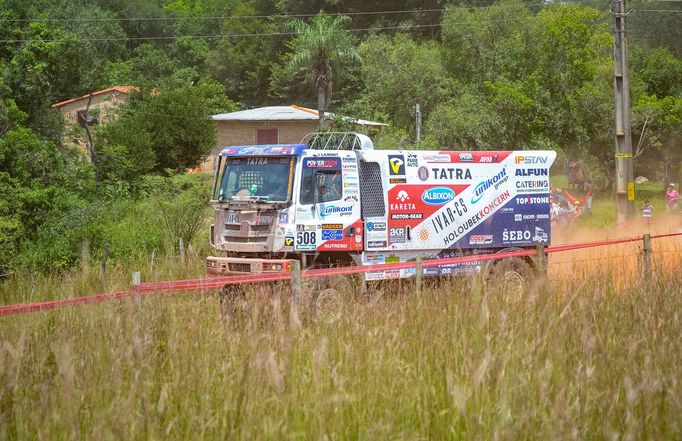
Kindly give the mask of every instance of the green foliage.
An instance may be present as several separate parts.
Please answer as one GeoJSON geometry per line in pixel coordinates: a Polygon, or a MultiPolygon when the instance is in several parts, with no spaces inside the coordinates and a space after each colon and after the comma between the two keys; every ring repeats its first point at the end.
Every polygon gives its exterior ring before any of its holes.
{"type": "Polygon", "coordinates": [[[97,144],[102,156],[102,169],[105,176],[116,179],[130,180],[152,171],[161,173],[167,170],[178,170],[195,167],[215,148],[215,125],[210,119],[211,115],[235,109],[235,105],[225,97],[223,87],[215,83],[200,83],[196,85],[141,93],[133,96],[119,119],[103,128],[97,144]]]}
{"type": "MultiPolygon", "coordinates": [[[[262,104],[267,100],[268,96],[262,92],[268,90],[274,60],[276,60],[278,51],[282,46],[281,38],[266,35],[246,38],[242,37],[226,37],[220,40],[215,48],[210,53],[208,57],[208,68],[214,78],[224,85],[229,96],[246,105],[251,106],[262,104]]],[[[249,18],[258,15],[255,6],[248,4],[243,4],[235,10],[231,18],[223,23],[222,28],[225,34],[272,34],[278,30],[273,23],[261,19],[249,18]]]]}
{"type": "Polygon", "coordinates": [[[362,63],[362,58],[355,48],[355,40],[351,33],[344,28],[350,23],[350,16],[330,16],[321,11],[308,23],[298,20],[289,23],[288,27],[296,33],[295,38],[290,42],[289,46],[293,54],[288,63],[290,68],[304,70],[317,92],[318,100],[318,110],[320,114],[320,125],[322,125],[323,113],[327,108],[331,96],[332,84],[336,72],[344,70],[349,65],[362,63]]]}

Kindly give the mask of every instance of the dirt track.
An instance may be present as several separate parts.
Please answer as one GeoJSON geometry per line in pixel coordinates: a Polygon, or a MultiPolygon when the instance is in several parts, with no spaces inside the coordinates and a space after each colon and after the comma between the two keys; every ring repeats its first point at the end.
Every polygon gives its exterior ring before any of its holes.
{"type": "MultiPolygon", "coordinates": [[[[640,272],[641,264],[642,241],[630,243],[551,254],[549,258],[549,268],[550,275],[563,275],[578,274],[586,270],[607,269],[618,277],[626,279],[640,272]]],[[[557,245],[637,237],[647,233],[652,235],[682,232],[682,218],[677,217],[662,217],[648,224],[639,220],[615,227],[596,230],[578,227],[574,227],[553,231],[552,245],[557,245]]],[[[682,236],[653,240],[653,264],[667,267],[671,264],[679,264],[682,259],[682,236]]]]}

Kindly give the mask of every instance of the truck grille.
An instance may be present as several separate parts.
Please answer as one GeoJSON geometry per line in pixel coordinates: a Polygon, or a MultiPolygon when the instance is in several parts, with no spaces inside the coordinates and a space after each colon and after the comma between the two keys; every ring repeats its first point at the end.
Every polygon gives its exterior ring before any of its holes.
{"type": "Polygon", "coordinates": [[[235,272],[250,273],[251,271],[251,265],[247,263],[229,263],[229,267],[230,271],[235,272]]]}
{"type": "Polygon", "coordinates": [[[224,235],[224,241],[230,243],[262,243],[267,242],[268,236],[245,237],[241,236],[234,236],[224,235]]]}

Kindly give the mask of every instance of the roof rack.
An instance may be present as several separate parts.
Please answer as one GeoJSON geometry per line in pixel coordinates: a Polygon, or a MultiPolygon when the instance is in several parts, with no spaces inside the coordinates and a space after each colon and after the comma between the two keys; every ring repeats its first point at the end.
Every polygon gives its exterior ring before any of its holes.
{"type": "Polygon", "coordinates": [[[365,135],[353,132],[316,132],[307,134],[303,139],[302,143],[307,145],[309,149],[320,150],[373,150],[373,144],[370,138],[365,135]]]}

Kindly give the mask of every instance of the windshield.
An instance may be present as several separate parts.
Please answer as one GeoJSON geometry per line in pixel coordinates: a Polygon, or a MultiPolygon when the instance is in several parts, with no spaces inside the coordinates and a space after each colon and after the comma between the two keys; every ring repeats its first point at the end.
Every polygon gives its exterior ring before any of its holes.
{"type": "Polygon", "coordinates": [[[291,157],[249,157],[247,158],[227,158],[224,169],[220,178],[220,185],[218,189],[218,200],[222,201],[231,200],[235,197],[270,201],[275,202],[288,202],[291,190],[291,177],[293,170],[293,161],[291,157]]]}

